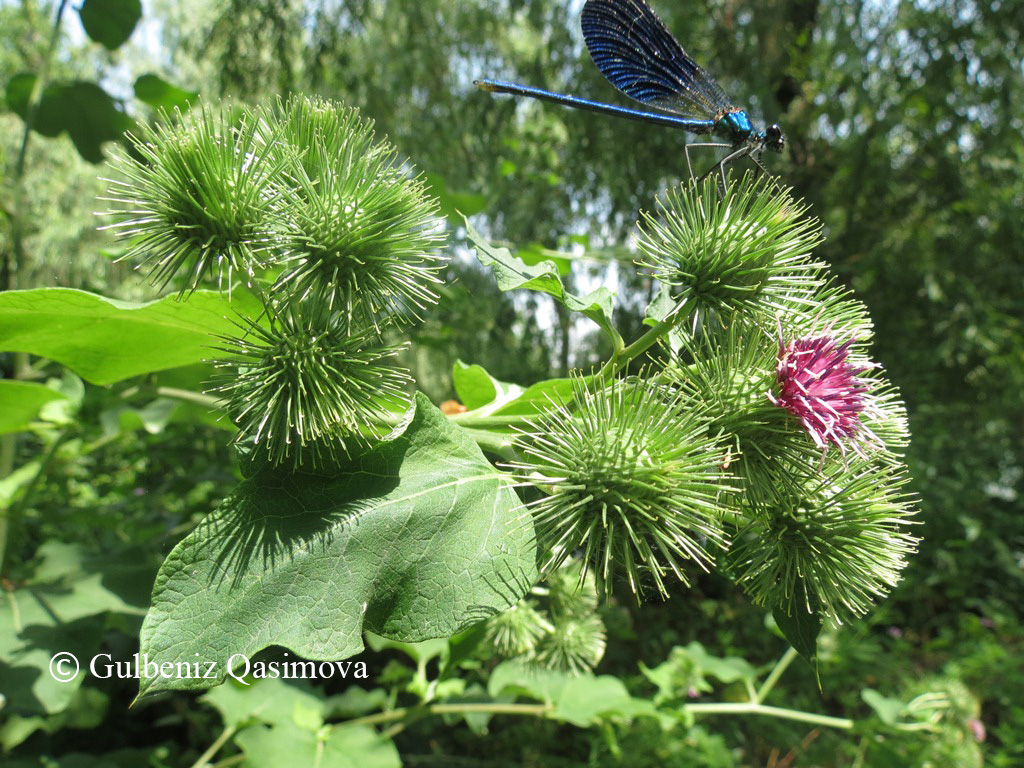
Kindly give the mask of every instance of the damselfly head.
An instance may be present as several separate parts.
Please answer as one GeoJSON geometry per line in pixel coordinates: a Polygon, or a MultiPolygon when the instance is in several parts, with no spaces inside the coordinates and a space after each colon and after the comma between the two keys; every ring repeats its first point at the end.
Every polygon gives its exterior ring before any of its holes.
{"type": "Polygon", "coordinates": [[[780,152],[784,149],[785,143],[785,137],[779,125],[777,124],[772,124],[765,130],[764,139],[765,147],[776,152],[780,152]]]}

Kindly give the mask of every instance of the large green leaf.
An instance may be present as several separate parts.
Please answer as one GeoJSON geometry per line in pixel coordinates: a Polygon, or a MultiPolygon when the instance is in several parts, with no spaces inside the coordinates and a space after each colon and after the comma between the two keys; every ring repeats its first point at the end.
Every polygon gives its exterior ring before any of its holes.
{"type": "Polygon", "coordinates": [[[185,303],[170,297],[143,304],[119,301],[83,291],[61,288],[0,292],[0,351],[29,353],[60,362],[94,384],[107,385],[136,375],[197,363],[212,356],[217,335],[237,333],[236,314],[258,316],[260,306],[251,295],[241,291],[235,292],[230,303],[226,295],[212,291],[195,291],[185,303]]]}
{"type": "MultiPolygon", "coordinates": [[[[98,163],[103,161],[102,145],[106,142],[119,140],[134,124],[131,118],[120,109],[112,97],[97,84],[89,81],[50,84],[43,90],[32,128],[43,136],[54,137],[66,131],[80,155],[89,162],[98,163]]],[[[11,78],[6,89],[6,100],[10,109],[24,119],[27,115],[30,96],[37,76],[31,73],[22,73],[11,78]]]]}
{"type": "Polygon", "coordinates": [[[549,294],[572,311],[580,312],[592,320],[613,337],[617,337],[612,320],[614,294],[603,286],[581,298],[565,290],[561,280],[561,270],[555,261],[547,259],[530,263],[512,253],[506,248],[495,248],[466,220],[468,238],[477,247],[477,259],[482,265],[493,269],[500,289],[504,291],[527,289],[549,294]]]}
{"type": "MultiPolygon", "coordinates": [[[[246,766],[297,766],[351,768],[397,768],[401,765],[397,751],[389,739],[377,735],[372,728],[365,726],[325,725],[326,718],[337,710],[337,697],[327,700],[322,693],[302,680],[288,682],[278,679],[260,679],[240,683],[231,681],[208,692],[202,699],[220,712],[225,725],[240,729],[236,741],[247,754],[246,766]]],[[[376,705],[382,705],[387,697],[379,690],[376,705]]],[[[349,688],[356,691],[367,697],[367,692],[357,688],[349,688]]]]}
{"type": "Polygon", "coordinates": [[[61,399],[66,400],[66,396],[55,390],[37,383],[3,380],[0,383],[0,434],[24,430],[37,418],[43,406],[52,401],[61,399]]]}
{"type": "Polygon", "coordinates": [[[197,658],[218,662],[218,680],[148,678],[141,681],[141,694],[171,688],[205,688],[224,678],[226,661],[234,654],[250,655],[275,644],[312,660],[342,660],[363,650],[363,629],[406,643],[447,637],[514,604],[535,581],[535,543],[514,491],[463,432],[452,425],[420,394],[410,427],[399,437],[358,458],[329,476],[258,468],[223,502],[222,506],[172,551],[159,572],[141,638],[142,651],[158,662],[197,658]]]}
{"type": "Polygon", "coordinates": [[[142,14],[141,0],[84,0],[79,10],[81,20],[86,32],[91,39],[101,44],[109,50],[115,50],[128,40],[142,14]]]}

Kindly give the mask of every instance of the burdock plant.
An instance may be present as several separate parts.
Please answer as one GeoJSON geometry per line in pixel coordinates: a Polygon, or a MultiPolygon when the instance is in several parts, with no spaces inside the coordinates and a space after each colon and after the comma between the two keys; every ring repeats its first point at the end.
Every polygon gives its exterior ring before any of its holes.
{"type": "Polygon", "coordinates": [[[574,674],[590,671],[602,660],[606,645],[606,632],[603,620],[597,611],[599,600],[594,575],[585,571],[581,559],[569,558],[547,575],[544,584],[535,586],[527,597],[508,610],[489,619],[486,626],[486,639],[495,653],[506,658],[513,658],[531,668],[554,669],[574,674]]]}
{"type": "Polygon", "coordinates": [[[320,303],[295,301],[282,306],[270,305],[266,322],[247,321],[241,328],[242,335],[224,338],[221,350],[227,355],[216,363],[221,372],[215,380],[214,392],[226,399],[228,415],[239,428],[235,441],[241,445],[264,446],[274,464],[285,462],[316,466],[329,465],[382,434],[374,428],[376,416],[382,412],[401,410],[408,400],[405,390],[411,382],[407,374],[389,363],[402,346],[383,343],[368,331],[354,333],[345,317],[320,303]]]}
{"type": "Polygon", "coordinates": [[[176,110],[154,126],[143,126],[138,135],[129,135],[134,154],[122,152],[114,159],[120,174],[109,181],[108,201],[117,220],[110,226],[130,243],[124,258],[137,264],[161,287],[176,280],[183,295],[194,290],[210,277],[229,287],[236,272],[249,280],[275,262],[280,255],[280,242],[286,186],[281,183],[288,164],[287,158],[263,159],[266,138],[262,133],[257,112],[204,109],[187,116],[176,110]]]}
{"type": "Polygon", "coordinates": [[[556,399],[521,430],[521,458],[512,465],[520,482],[536,489],[530,505],[549,569],[575,551],[604,586],[618,573],[639,600],[651,585],[661,596],[669,595],[668,575],[685,586],[699,571],[719,566],[760,604],[786,615],[817,615],[839,620],[860,614],[894,585],[917,541],[908,531],[914,509],[900,455],[907,442],[905,413],[896,393],[870,355],[871,324],[862,305],[833,283],[824,265],[812,256],[822,229],[803,206],[769,180],[745,176],[720,193],[713,179],[672,190],[654,212],[641,216],[638,260],[668,289],[644,336],[628,346],[615,341],[615,354],[596,376],[576,379],[571,396],[556,399]],[[664,352],[638,376],[618,379],[617,373],[644,351],[660,342],[664,352]]]}
{"type": "Polygon", "coordinates": [[[351,109],[319,99],[296,98],[265,107],[216,110],[202,107],[190,115],[164,115],[159,127],[144,129],[132,139],[133,151],[117,157],[118,177],[110,183],[113,225],[130,244],[126,255],[162,284],[176,284],[183,298],[211,278],[224,288],[239,274],[265,307],[260,317],[239,319],[238,334],[221,339],[213,393],[223,399],[225,411],[239,428],[235,441],[258,451],[276,465],[323,468],[382,436],[408,402],[409,376],[391,364],[400,347],[384,336],[414,319],[438,297],[434,290],[443,262],[435,250],[441,238],[434,204],[418,179],[411,178],[392,147],[374,137],[371,124],[351,109]]]}
{"type": "Polygon", "coordinates": [[[805,301],[819,284],[822,265],[808,258],[811,250],[821,241],[820,224],[806,216],[806,207],[793,201],[790,196],[775,194],[772,180],[764,176],[760,180],[731,185],[722,196],[717,191],[717,181],[711,177],[699,185],[671,190],[655,212],[641,214],[638,264],[650,268],[657,279],[673,290],[676,298],[687,303],[690,317],[720,316],[724,320],[736,313],[764,312],[785,301],[805,301]]]}
{"type": "MultiPolygon", "coordinates": [[[[532,596],[489,622],[488,639],[498,652],[573,671],[591,668],[604,652],[603,624],[595,616],[597,598],[621,583],[638,600],[653,593],[663,597],[715,567],[738,582],[756,602],[788,615],[856,616],[892,588],[915,542],[907,527],[913,512],[901,456],[908,440],[903,406],[870,351],[872,327],[863,306],[836,285],[812,252],[821,240],[821,225],[772,180],[746,176],[719,190],[716,178],[674,189],[639,222],[637,262],[662,284],[664,301],[650,311],[649,330],[629,345],[618,335],[600,296],[584,300],[568,295],[543,266],[518,265],[493,249],[488,253],[510,287],[537,287],[598,322],[611,339],[612,356],[596,373],[572,375],[569,387],[551,387],[503,421],[505,465],[525,496],[521,524],[535,529],[543,574],[550,578],[546,609],[532,596]],[[565,584],[570,571],[580,595],[566,598],[565,584]],[[660,345],[661,353],[638,367],[638,356],[660,345]],[[514,445],[508,445],[508,426],[518,431],[514,445]]],[[[262,304],[262,313],[238,322],[238,332],[220,340],[214,391],[238,429],[237,440],[279,468],[326,469],[372,445],[401,420],[411,379],[393,365],[396,335],[436,300],[441,267],[436,206],[390,146],[355,111],[316,99],[295,99],[265,107],[198,111],[194,116],[166,115],[160,127],[141,131],[110,189],[115,228],[131,242],[127,256],[185,297],[208,280],[229,288],[239,276],[262,304]]]]}
{"type": "Polygon", "coordinates": [[[268,116],[271,126],[281,125],[279,142],[271,129],[267,142],[270,153],[284,156],[295,155],[291,163],[284,268],[273,289],[325,304],[360,325],[379,328],[395,319],[402,323],[415,318],[438,298],[433,289],[444,262],[434,249],[441,237],[436,225],[436,205],[428,201],[421,181],[409,179],[393,147],[374,140],[372,126],[354,111],[317,101],[297,100],[278,105],[268,116]]]}
{"type": "Polygon", "coordinates": [[[723,491],[723,446],[708,432],[701,412],[689,407],[651,379],[619,380],[609,384],[576,378],[571,400],[553,402],[550,408],[523,428],[523,460],[512,464],[522,482],[542,488],[544,493],[530,504],[538,535],[549,553],[544,568],[550,571],[562,564],[577,547],[583,550],[583,577],[592,568],[601,588],[617,573],[621,573],[638,596],[651,582],[659,593],[668,595],[667,575],[687,583],[689,563],[705,570],[710,559],[705,542],[722,542],[718,497],[723,491]]]}

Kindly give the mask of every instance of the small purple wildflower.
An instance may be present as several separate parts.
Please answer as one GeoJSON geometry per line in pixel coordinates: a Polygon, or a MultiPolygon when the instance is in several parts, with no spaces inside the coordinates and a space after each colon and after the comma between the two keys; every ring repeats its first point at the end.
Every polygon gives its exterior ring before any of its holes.
{"type": "Polygon", "coordinates": [[[769,393],[769,398],[774,404],[787,410],[798,418],[815,443],[825,452],[831,443],[845,455],[847,446],[864,456],[861,442],[874,436],[861,425],[859,416],[867,408],[867,385],[859,376],[872,366],[856,367],[849,362],[848,353],[853,339],[840,343],[826,332],[824,336],[797,339],[785,344],[780,336],[777,376],[780,394],[769,393]]]}

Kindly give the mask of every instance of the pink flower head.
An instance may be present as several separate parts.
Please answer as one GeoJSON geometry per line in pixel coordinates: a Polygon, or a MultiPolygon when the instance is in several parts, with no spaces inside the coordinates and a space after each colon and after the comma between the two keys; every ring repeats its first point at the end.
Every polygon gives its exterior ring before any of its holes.
{"type": "Polygon", "coordinates": [[[872,437],[871,433],[861,425],[859,417],[867,406],[867,388],[865,382],[858,377],[872,365],[856,368],[848,360],[848,352],[853,340],[840,343],[825,331],[826,335],[814,338],[796,339],[787,344],[780,340],[777,375],[780,392],[777,396],[769,392],[769,398],[774,404],[787,410],[798,418],[815,443],[825,452],[831,443],[845,455],[846,447],[852,447],[855,452],[863,454],[860,444],[864,437],[872,437]]]}

